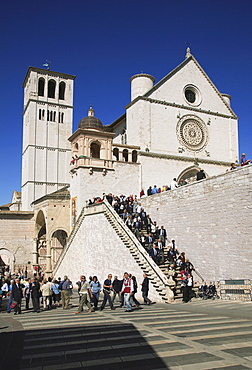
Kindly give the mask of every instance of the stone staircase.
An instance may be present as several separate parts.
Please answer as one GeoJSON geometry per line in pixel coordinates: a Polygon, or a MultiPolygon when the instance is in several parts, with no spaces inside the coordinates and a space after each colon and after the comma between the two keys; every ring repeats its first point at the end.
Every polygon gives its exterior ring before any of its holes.
{"type": "MultiPolygon", "coordinates": [[[[149,253],[146,247],[145,249],[127,226],[126,226],[121,218],[109,204],[105,199],[104,203],[107,205],[108,209],[105,213],[105,215],[112,226],[123,242],[124,242],[125,246],[129,248],[132,255],[139,265],[148,276],[153,285],[162,297],[164,301],[168,301],[165,294],[164,288],[159,286],[161,282],[158,277],[153,274],[153,264],[157,266],[166,277],[167,279],[168,285],[173,294],[172,300],[177,299],[182,299],[181,282],[181,272],[179,267],[176,267],[176,271],[174,279],[168,275],[168,270],[169,262],[167,258],[169,248],[165,245],[164,250],[165,263],[157,265],[151,258],[152,266],[148,265],[149,257],[147,262],[143,257],[139,251],[139,247],[145,250],[148,256],[149,253]],[[135,247],[137,243],[138,247],[135,247]]],[[[195,296],[197,293],[199,285],[195,285],[193,289],[195,296]]],[[[147,231],[144,229],[140,230],[147,236],[147,231]]],[[[202,281],[204,279],[199,275],[202,281]]],[[[198,275],[197,271],[194,272],[198,275]]],[[[169,239],[167,243],[170,243],[169,239]]]]}
{"type": "Polygon", "coordinates": [[[113,228],[124,244],[129,250],[132,256],[143,271],[148,277],[155,289],[162,298],[163,302],[170,303],[174,300],[173,284],[168,277],[162,270],[149,256],[147,252],[135,236],[107,201],[108,200],[104,200],[104,204],[106,208],[105,212],[104,212],[107,219],[113,228]]]}

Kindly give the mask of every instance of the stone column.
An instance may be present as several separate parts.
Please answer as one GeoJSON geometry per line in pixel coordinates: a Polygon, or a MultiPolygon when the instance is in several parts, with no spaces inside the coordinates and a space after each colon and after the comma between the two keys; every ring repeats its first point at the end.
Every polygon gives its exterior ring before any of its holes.
{"type": "Polygon", "coordinates": [[[85,137],[84,140],[84,155],[87,156],[88,156],[88,138],[85,137]]]}
{"type": "Polygon", "coordinates": [[[119,161],[123,161],[123,154],[121,150],[119,150],[119,161]]]}
{"type": "Polygon", "coordinates": [[[46,277],[48,277],[52,275],[52,271],[51,254],[51,240],[49,239],[47,239],[46,244],[47,242],[46,249],[47,247],[46,262],[46,277]]]}
{"type": "Polygon", "coordinates": [[[84,138],[82,138],[84,137],[80,138],[80,148],[79,155],[84,155],[84,144],[85,146],[84,142],[84,138]]]}
{"type": "Polygon", "coordinates": [[[132,162],[132,151],[128,151],[128,162],[132,162]]]}
{"type": "Polygon", "coordinates": [[[108,154],[107,158],[110,160],[112,160],[112,141],[110,140],[108,140],[108,154]]]}
{"type": "Polygon", "coordinates": [[[33,253],[32,251],[33,257],[32,262],[33,266],[38,265],[38,240],[37,238],[33,238],[33,253]]]}

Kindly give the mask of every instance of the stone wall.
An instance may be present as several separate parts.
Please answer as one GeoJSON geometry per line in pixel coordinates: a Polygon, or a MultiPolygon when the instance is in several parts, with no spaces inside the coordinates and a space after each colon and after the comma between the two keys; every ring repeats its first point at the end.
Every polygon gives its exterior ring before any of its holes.
{"type": "Polygon", "coordinates": [[[88,199],[92,199],[92,197],[102,197],[103,193],[122,194],[139,194],[140,182],[140,166],[138,163],[120,162],[115,161],[113,165],[114,170],[109,170],[105,176],[103,176],[102,169],[95,169],[91,175],[89,172],[89,168],[79,168],[71,179],[70,188],[71,198],[77,197],[77,214],[79,214],[84,206],[86,206],[88,199]]]}
{"type": "Polygon", "coordinates": [[[30,272],[32,271],[32,258],[33,244],[34,222],[34,217],[32,212],[0,212],[0,254],[4,259],[8,258],[12,272],[17,272],[18,268],[23,268],[27,267],[30,272]]]}
{"type": "MultiPolygon", "coordinates": [[[[74,284],[79,280],[79,276],[83,274],[87,277],[96,275],[101,283],[106,279],[108,274],[112,273],[113,277],[116,275],[121,280],[125,271],[126,271],[136,276],[138,284],[138,292],[136,296],[139,298],[141,297],[141,288],[140,284],[143,279],[143,272],[110,224],[106,218],[103,212],[89,215],[85,217],[74,239],[61,262],[54,272],[54,277],[68,275],[74,284]]],[[[150,299],[157,301],[161,301],[161,297],[156,292],[150,282],[150,288],[149,295],[150,299]]]]}
{"type": "Polygon", "coordinates": [[[142,205],[150,215],[153,221],[156,220],[159,226],[164,225],[168,232],[168,239],[174,238],[180,252],[185,251],[187,256],[192,262],[200,273],[207,281],[225,279],[237,279],[241,278],[252,279],[251,265],[252,255],[252,228],[251,224],[252,218],[252,164],[196,183],[190,184],[174,190],[151,196],[142,199],[142,205]]]}

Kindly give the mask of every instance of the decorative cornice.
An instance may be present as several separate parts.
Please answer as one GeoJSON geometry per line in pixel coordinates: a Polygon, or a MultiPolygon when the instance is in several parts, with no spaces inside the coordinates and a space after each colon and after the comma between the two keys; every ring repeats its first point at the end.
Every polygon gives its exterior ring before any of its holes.
{"type": "Polygon", "coordinates": [[[36,149],[47,149],[52,151],[59,150],[61,152],[71,152],[71,149],[65,148],[51,147],[41,146],[35,145],[29,144],[31,145],[27,145],[27,146],[23,152],[22,153],[23,156],[25,152],[26,152],[29,147],[34,147],[36,149]]]}
{"type": "Polygon", "coordinates": [[[78,128],[68,139],[71,143],[76,137],[83,135],[84,136],[88,136],[97,137],[97,139],[102,137],[103,138],[114,138],[116,134],[112,132],[98,130],[85,128],[85,129],[78,128]]]}
{"type": "Polygon", "coordinates": [[[66,105],[62,105],[62,103],[52,102],[45,101],[41,101],[36,99],[29,98],[27,103],[24,108],[23,112],[23,116],[24,115],[28,107],[31,102],[39,103],[43,103],[48,105],[49,106],[53,106],[57,107],[56,106],[60,108],[72,108],[73,110],[74,106],[65,104],[66,105]]]}
{"type": "Polygon", "coordinates": [[[140,148],[140,146],[131,145],[123,144],[112,143],[113,148],[114,147],[125,148],[139,150],[140,148]]]}
{"type": "Polygon", "coordinates": [[[65,73],[57,72],[40,68],[30,66],[27,71],[22,87],[25,87],[27,80],[31,71],[37,72],[37,73],[45,75],[48,75],[52,77],[60,77],[62,78],[74,80],[77,77],[74,75],[67,74],[65,73]]]}
{"type": "Polygon", "coordinates": [[[182,109],[193,111],[198,113],[202,113],[210,115],[217,116],[225,118],[238,119],[238,117],[234,115],[235,116],[223,114],[218,112],[213,112],[209,110],[205,110],[200,108],[187,106],[182,104],[172,103],[155,99],[149,98],[145,96],[139,96],[135,99],[124,108],[127,109],[134,104],[139,100],[143,100],[147,101],[151,103],[169,106],[177,108],[182,109]]]}
{"type": "Polygon", "coordinates": [[[202,158],[188,157],[190,156],[184,157],[186,156],[179,156],[167,154],[162,154],[158,153],[150,152],[139,151],[138,154],[141,156],[146,156],[156,158],[172,159],[173,160],[190,162],[197,163],[204,163],[220,165],[225,166],[230,166],[230,162],[221,161],[208,159],[202,158]]]}
{"type": "Polygon", "coordinates": [[[133,75],[130,79],[130,83],[131,83],[133,79],[140,77],[146,77],[152,80],[153,83],[155,83],[155,79],[152,75],[144,73],[140,73],[140,74],[133,75]]]}
{"type": "Polygon", "coordinates": [[[23,183],[21,187],[23,188],[24,186],[28,184],[43,185],[54,186],[56,185],[64,187],[71,185],[68,183],[59,183],[55,182],[55,183],[43,181],[35,181],[30,180],[26,181],[24,184],[23,183]]]}

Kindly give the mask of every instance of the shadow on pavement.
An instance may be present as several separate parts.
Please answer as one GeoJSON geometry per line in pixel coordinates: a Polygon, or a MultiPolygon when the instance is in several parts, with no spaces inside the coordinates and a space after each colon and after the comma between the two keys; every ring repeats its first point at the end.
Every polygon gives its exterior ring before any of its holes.
{"type": "Polygon", "coordinates": [[[3,333],[0,335],[1,341],[9,343],[5,357],[2,364],[1,369],[7,370],[26,369],[50,369],[71,369],[71,370],[83,368],[89,370],[100,369],[104,370],[111,369],[115,370],[118,369],[146,369],[169,369],[162,359],[158,357],[151,345],[150,346],[142,334],[132,324],[112,323],[105,325],[86,325],[63,328],[45,329],[3,333]]]}

